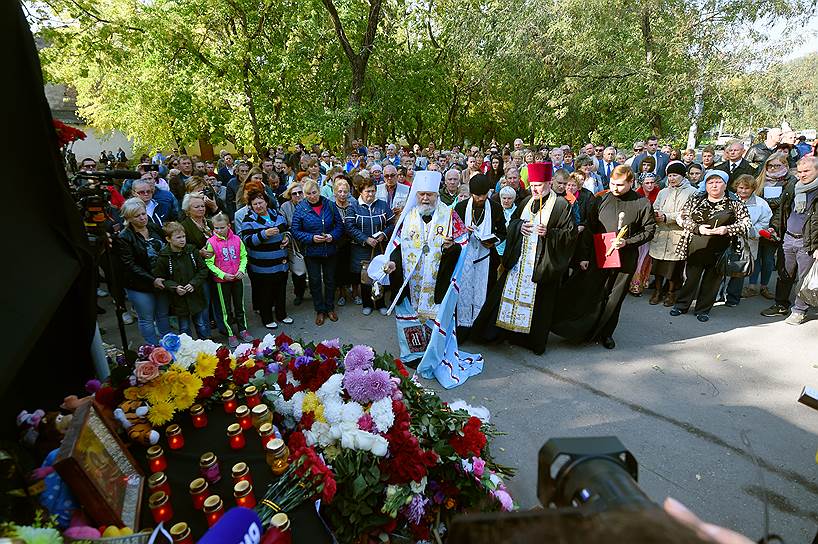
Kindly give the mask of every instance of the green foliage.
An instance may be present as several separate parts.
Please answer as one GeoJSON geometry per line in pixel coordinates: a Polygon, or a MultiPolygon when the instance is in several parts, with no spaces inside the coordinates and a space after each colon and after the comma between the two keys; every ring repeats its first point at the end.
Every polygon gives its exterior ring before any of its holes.
{"type": "Polygon", "coordinates": [[[698,87],[704,108],[698,126],[711,126],[724,118],[736,126],[785,114],[794,124],[815,126],[815,59],[765,70],[780,51],[764,48],[763,22],[770,12],[796,26],[812,13],[810,0],[696,0],[659,0],[649,3],[620,0],[593,2],[574,0],[519,2],[512,0],[384,0],[381,12],[371,15],[369,0],[154,0],[48,0],[29,11],[47,45],[40,53],[47,78],[76,87],[79,113],[98,129],[121,129],[141,146],[171,146],[202,138],[260,151],[267,145],[300,139],[321,140],[333,146],[342,143],[349,127],[361,126],[370,141],[461,143],[513,140],[579,143],[592,139],[626,144],[650,131],[677,142],[685,141],[698,87]],[[365,70],[359,102],[354,101],[356,71],[365,70]],[[366,48],[370,16],[378,20],[372,47],[366,48]],[[343,34],[334,26],[329,7],[334,5],[343,34]]]}
{"type": "Polygon", "coordinates": [[[332,461],[332,468],[338,487],[331,508],[327,508],[330,523],[334,528],[339,542],[353,542],[361,535],[385,524],[391,519],[379,509],[386,492],[386,482],[377,465],[377,460],[369,453],[345,448],[332,461]]]}

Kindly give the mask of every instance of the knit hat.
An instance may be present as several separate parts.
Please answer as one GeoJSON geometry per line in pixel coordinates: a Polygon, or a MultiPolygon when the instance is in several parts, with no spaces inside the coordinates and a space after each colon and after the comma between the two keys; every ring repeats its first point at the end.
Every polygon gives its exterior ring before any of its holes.
{"type": "Polygon", "coordinates": [[[687,168],[685,166],[683,162],[676,160],[670,162],[667,166],[666,170],[666,174],[677,174],[683,176],[685,176],[687,172],[687,168]]]}

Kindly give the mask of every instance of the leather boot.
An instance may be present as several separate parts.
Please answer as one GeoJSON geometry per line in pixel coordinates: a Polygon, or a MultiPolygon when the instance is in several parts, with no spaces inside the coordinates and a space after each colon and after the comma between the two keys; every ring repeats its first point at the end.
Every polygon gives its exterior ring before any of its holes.
{"type": "Polygon", "coordinates": [[[649,304],[656,305],[660,303],[662,299],[663,293],[663,284],[656,280],[655,285],[654,292],[649,301],[649,304]]]}
{"type": "Polygon", "coordinates": [[[665,307],[670,307],[674,306],[677,297],[675,292],[676,286],[671,282],[663,303],[665,307]]]}

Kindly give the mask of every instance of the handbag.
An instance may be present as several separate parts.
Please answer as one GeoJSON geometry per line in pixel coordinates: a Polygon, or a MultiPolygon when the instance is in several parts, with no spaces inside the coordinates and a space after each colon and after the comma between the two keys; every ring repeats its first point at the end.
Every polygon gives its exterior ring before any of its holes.
{"type": "Polygon", "coordinates": [[[804,277],[801,285],[799,289],[799,297],[810,306],[818,306],[818,261],[814,261],[810,269],[804,277]]]}
{"type": "Polygon", "coordinates": [[[745,236],[734,237],[726,252],[725,274],[726,276],[738,278],[750,276],[753,272],[754,260],[750,247],[749,242],[745,236]]]}
{"type": "Polygon", "coordinates": [[[369,264],[374,256],[375,248],[376,247],[372,247],[370,259],[361,261],[360,279],[360,283],[364,285],[372,285],[373,281],[369,276],[367,272],[369,264]]]}

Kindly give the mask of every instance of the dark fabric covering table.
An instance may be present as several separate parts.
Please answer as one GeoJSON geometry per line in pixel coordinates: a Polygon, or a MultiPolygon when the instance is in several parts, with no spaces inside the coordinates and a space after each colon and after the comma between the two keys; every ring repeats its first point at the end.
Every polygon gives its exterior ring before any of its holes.
{"type": "MultiPolygon", "coordinates": [[[[168,530],[174,523],[185,522],[190,526],[194,538],[198,540],[207,530],[204,514],[194,509],[189,491],[189,483],[200,476],[198,463],[201,455],[209,450],[217,455],[221,469],[221,481],[209,485],[210,493],[220,495],[226,512],[236,504],[232,491],[233,483],[231,473],[232,466],[239,462],[247,462],[253,482],[253,491],[259,503],[268,486],[275,478],[265,460],[260,439],[254,427],[243,432],[247,443],[242,450],[233,451],[228,444],[226,430],[228,425],[237,421],[234,416],[225,414],[220,404],[215,404],[207,413],[209,421],[207,427],[198,429],[193,427],[187,413],[178,413],[174,421],[181,426],[185,442],[183,448],[174,451],[169,449],[163,433],[158,444],[164,449],[168,467],[165,471],[172,493],[170,500],[174,514],[173,519],[165,525],[168,530]]],[[[315,510],[313,501],[306,501],[294,511],[289,513],[294,543],[315,544],[330,543],[335,540],[315,510]]],[[[150,494],[146,486],[142,499],[141,528],[155,526],[147,501],[150,494]]],[[[133,453],[148,477],[150,473],[147,467],[146,448],[134,448],[133,453]]]]}

